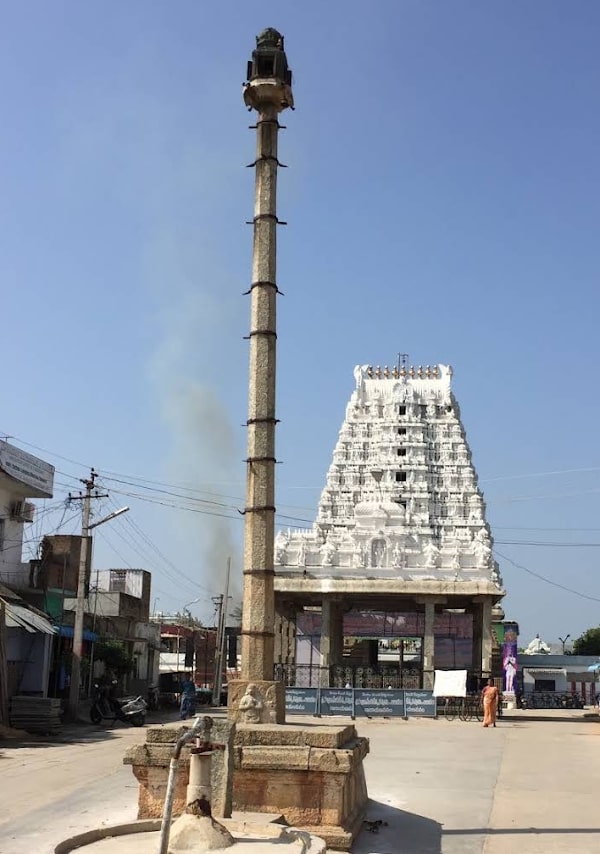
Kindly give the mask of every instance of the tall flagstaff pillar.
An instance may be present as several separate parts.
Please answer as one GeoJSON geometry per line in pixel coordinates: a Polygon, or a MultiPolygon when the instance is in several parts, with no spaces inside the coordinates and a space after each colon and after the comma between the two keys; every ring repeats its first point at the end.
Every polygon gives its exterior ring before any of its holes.
{"type": "Polygon", "coordinates": [[[257,45],[248,64],[247,82],[244,86],[244,103],[258,114],[256,126],[257,137],[254,218],[252,280],[250,289],[251,311],[247,437],[247,458],[242,622],[241,679],[230,683],[229,717],[250,723],[281,722],[284,718],[283,684],[274,681],[274,637],[275,619],[274,596],[275,464],[276,306],[276,233],[278,222],[276,207],[279,113],[292,105],[291,72],[288,68],[283,36],[270,27],[257,36],[257,45]]]}

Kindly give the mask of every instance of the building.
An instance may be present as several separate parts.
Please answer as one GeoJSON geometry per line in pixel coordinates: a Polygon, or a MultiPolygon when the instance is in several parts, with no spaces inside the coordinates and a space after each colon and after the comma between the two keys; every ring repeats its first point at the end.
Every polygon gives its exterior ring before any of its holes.
{"type": "MultiPolygon", "coordinates": [[[[150,620],[151,573],[142,569],[127,568],[94,571],[95,585],[91,586],[85,602],[84,621],[84,653],[92,668],[92,676],[97,677],[104,671],[103,663],[95,662],[94,642],[103,639],[119,640],[134,663],[134,670],[123,679],[123,689],[133,693],[146,693],[150,685],[158,685],[160,643],[160,628],[150,620]]],[[[67,597],[64,601],[63,618],[60,627],[64,652],[72,648],[73,618],[77,599],[67,597]]]]}
{"type": "Polygon", "coordinates": [[[55,630],[42,611],[27,602],[26,595],[32,582],[29,563],[23,563],[22,558],[25,526],[34,521],[35,505],[28,499],[37,498],[51,498],[53,494],[54,468],[46,462],[11,445],[5,441],[0,441],[0,596],[5,616],[6,645],[0,651],[0,672],[6,672],[7,697],[19,694],[46,696],[53,641],[55,630]]]}
{"type": "Polygon", "coordinates": [[[598,673],[590,670],[594,665],[598,664],[598,656],[569,655],[545,653],[522,654],[519,658],[519,664],[521,671],[522,691],[525,696],[535,693],[554,694],[565,694],[576,693],[582,696],[585,702],[593,704],[598,693],[598,673]]]}
{"type": "Polygon", "coordinates": [[[492,610],[504,595],[498,567],[492,556],[492,537],[458,406],[451,388],[452,368],[442,365],[414,368],[403,365],[390,370],[365,366],[354,369],[355,387],[347,407],[312,529],[297,531],[279,531],[275,540],[276,661],[289,683],[380,686],[385,684],[432,688],[435,669],[466,669],[478,677],[490,674],[492,666],[492,610]]]}
{"type": "Polygon", "coordinates": [[[160,620],[161,651],[160,658],[161,681],[166,685],[170,676],[172,684],[179,684],[184,672],[193,672],[196,685],[203,687],[212,687],[215,669],[217,630],[213,627],[203,627],[193,620],[180,615],[157,615],[155,619],[160,620]]]}
{"type": "Polygon", "coordinates": [[[16,695],[47,696],[52,654],[52,643],[55,636],[55,628],[43,613],[29,604],[12,590],[0,584],[0,609],[4,612],[5,628],[5,643],[0,644],[0,658],[5,658],[0,663],[0,674],[6,673],[6,694],[7,700],[16,695]]]}
{"type": "Polygon", "coordinates": [[[46,462],[11,445],[5,441],[0,441],[0,582],[16,589],[22,589],[30,586],[30,565],[22,561],[24,526],[34,521],[35,505],[28,499],[35,498],[49,498],[53,497],[54,468],[46,462]]]}

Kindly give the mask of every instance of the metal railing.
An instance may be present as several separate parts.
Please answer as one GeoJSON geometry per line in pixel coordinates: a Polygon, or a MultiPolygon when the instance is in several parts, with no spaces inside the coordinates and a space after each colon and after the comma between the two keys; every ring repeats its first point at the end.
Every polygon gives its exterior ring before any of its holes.
{"type": "Polygon", "coordinates": [[[374,689],[381,688],[395,688],[418,689],[422,687],[422,674],[420,669],[406,667],[401,670],[397,667],[385,667],[375,668],[352,665],[336,665],[329,667],[322,667],[318,665],[288,664],[275,664],[274,677],[277,681],[282,681],[288,687],[329,687],[342,688],[346,687],[374,689]]]}

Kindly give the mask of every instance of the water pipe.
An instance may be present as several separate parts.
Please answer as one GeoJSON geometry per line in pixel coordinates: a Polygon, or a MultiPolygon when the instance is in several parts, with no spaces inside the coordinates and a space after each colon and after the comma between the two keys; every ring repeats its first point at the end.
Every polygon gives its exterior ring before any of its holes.
{"type": "Polygon", "coordinates": [[[169,773],[160,833],[159,854],[168,854],[168,850],[175,788],[179,759],[182,750],[185,745],[197,737],[204,728],[203,716],[197,716],[193,725],[190,729],[183,733],[177,741],[170,762],[169,773]]]}

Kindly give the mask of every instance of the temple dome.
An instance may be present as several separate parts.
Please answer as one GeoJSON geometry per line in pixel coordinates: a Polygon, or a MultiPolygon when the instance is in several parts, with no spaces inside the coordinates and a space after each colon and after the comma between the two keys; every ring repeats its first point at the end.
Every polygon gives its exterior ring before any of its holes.
{"type": "Polygon", "coordinates": [[[354,514],[357,526],[362,527],[379,527],[400,526],[404,525],[405,519],[405,510],[403,506],[390,501],[372,501],[366,500],[356,504],[354,508],[354,514]]]}

